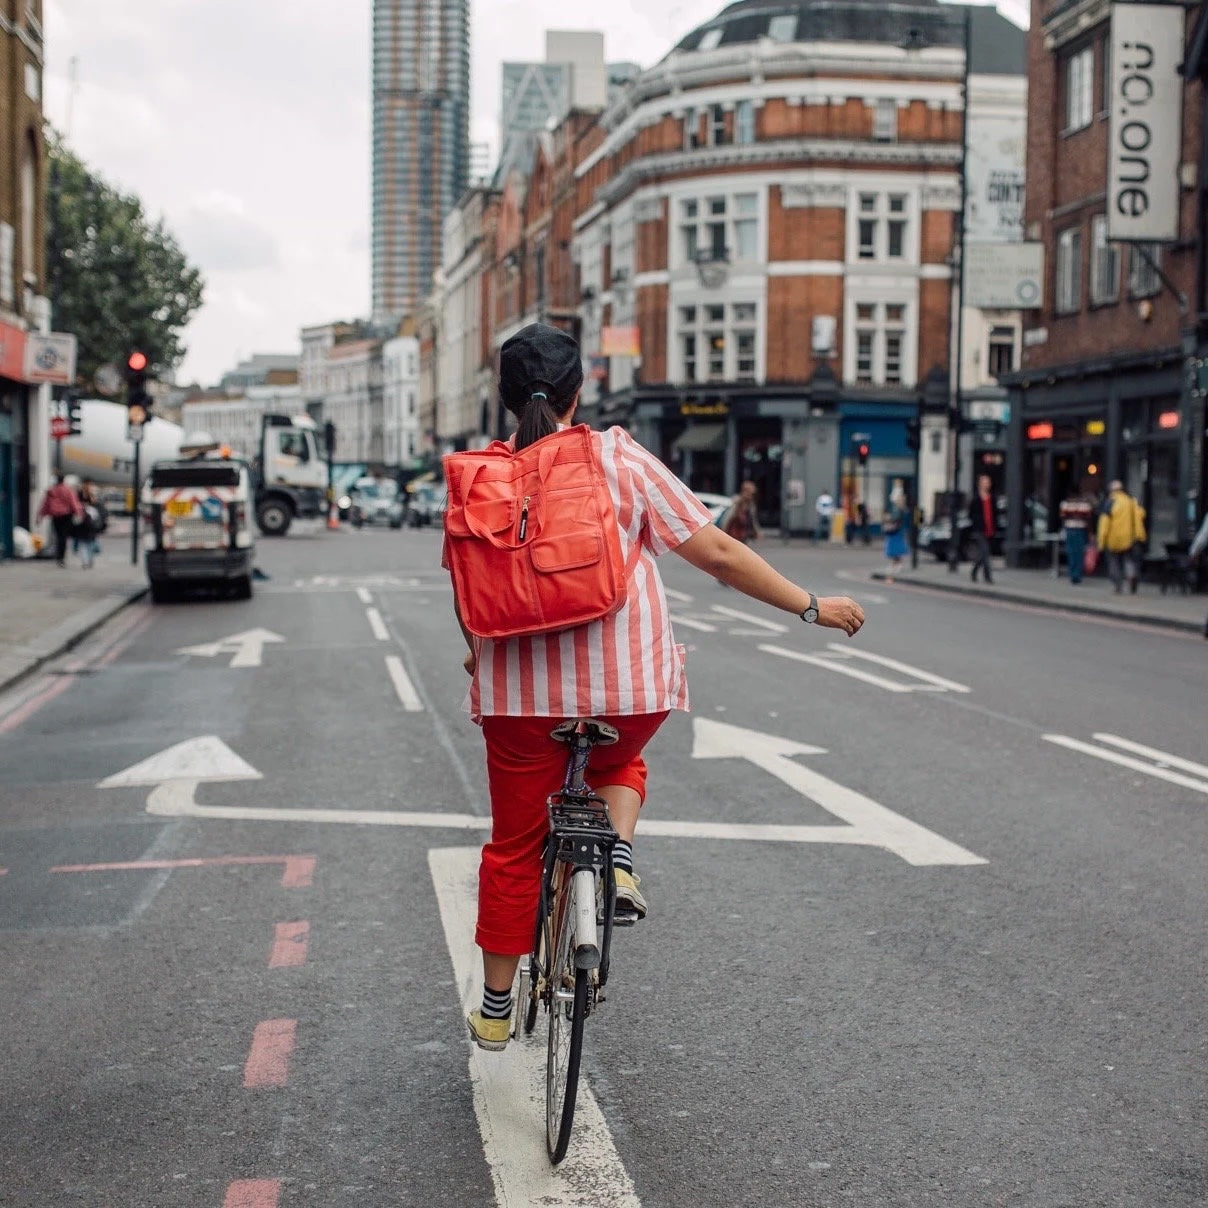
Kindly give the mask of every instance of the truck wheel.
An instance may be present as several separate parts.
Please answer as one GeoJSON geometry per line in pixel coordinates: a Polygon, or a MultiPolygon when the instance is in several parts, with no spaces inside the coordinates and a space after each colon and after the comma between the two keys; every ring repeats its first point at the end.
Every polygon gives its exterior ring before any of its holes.
{"type": "Polygon", "coordinates": [[[292,513],[288,505],[279,499],[271,498],[258,505],[256,514],[259,528],[265,536],[283,536],[287,533],[292,521],[292,513]]]}
{"type": "Polygon", "coordinates": [[[232,581],[232,593],[235,599],[242,600],[247,600],[253,598],[253,583],[250,574],[232,581]]]}

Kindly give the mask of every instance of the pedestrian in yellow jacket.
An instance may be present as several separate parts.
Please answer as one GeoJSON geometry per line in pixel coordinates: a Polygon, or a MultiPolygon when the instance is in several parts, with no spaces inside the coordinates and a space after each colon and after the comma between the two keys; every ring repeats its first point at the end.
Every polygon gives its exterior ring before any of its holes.
{"type": "Polygon", "coordinates": [[[1107,556],[1109,574],[1116,594],[1121,592],[1124,578],[1128,577],[1130,592],[1135,593],[1138,585],[1139,565],[1138,547],[1146,541],[1145,510],[1124,488],[1120,479],[1110,483],[1110,494],[1099,517],[1097,539],[1099,547],[1107,556]]]}

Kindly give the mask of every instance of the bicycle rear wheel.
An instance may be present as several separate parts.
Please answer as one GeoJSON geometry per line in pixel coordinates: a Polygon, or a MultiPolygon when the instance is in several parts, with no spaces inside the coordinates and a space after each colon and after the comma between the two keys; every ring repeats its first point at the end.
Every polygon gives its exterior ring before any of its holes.
{"type": "Polygon", "coordinates": [[[575,968],[574,937],[574,912],[571,897],[571,880],[567,878],[557,901],[553,944],[550,965],[550,992],[546,1082],[547,1148],[551,1162],[558,1165],[565,1157],[572,1129],[580,1067],[584,1022],[586,1018],[590,971],[575,968]]]}

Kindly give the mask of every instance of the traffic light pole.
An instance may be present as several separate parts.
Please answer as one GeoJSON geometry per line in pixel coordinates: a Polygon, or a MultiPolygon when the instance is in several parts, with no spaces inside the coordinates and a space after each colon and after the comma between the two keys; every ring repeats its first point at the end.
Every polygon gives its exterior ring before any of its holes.
{"type": "Polygon", "coordinates": [[[132,498],[133,502],[132,513],[132,529],[131,566],[138,566],[140,503],[139,499],[141,431],[134,443],[132,498]]]}

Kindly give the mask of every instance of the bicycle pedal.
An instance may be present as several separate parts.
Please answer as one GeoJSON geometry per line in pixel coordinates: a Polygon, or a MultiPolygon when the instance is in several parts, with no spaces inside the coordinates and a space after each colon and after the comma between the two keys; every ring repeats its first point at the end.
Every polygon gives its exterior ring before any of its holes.
{"type": "Polygon", "coordinates": [[[614,912],[613,923],[614,927],[629,927],[635,925],[641,916],[636,911],[626,910],[618,910],[614,912]]]}

